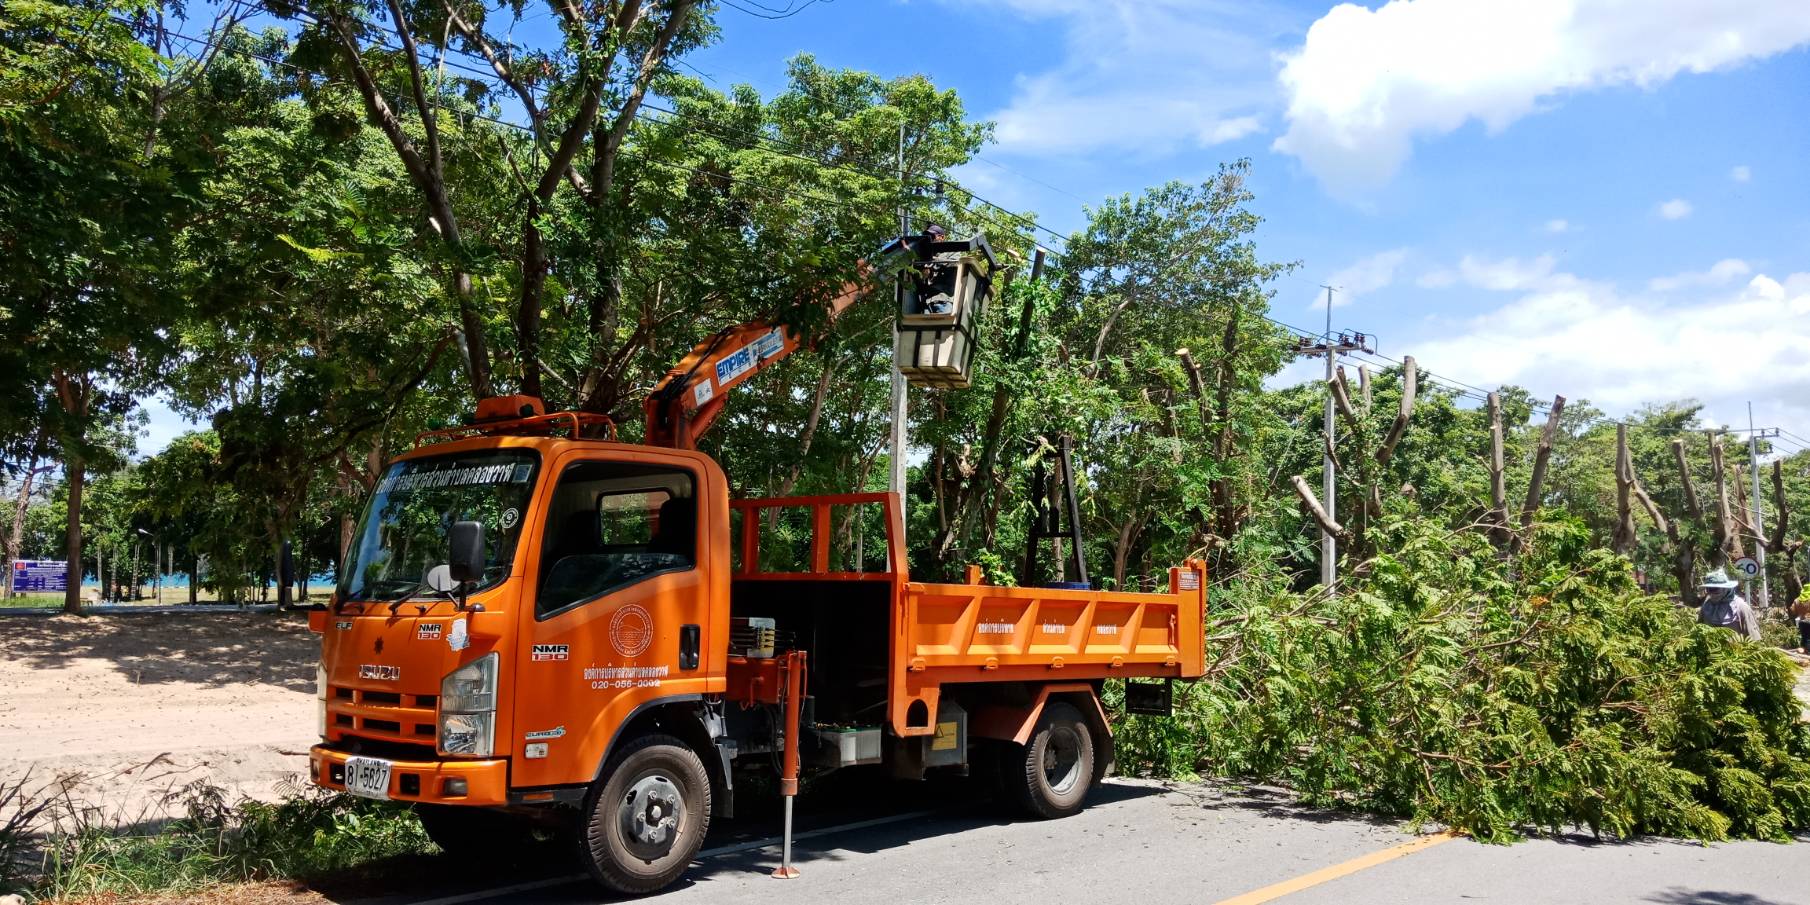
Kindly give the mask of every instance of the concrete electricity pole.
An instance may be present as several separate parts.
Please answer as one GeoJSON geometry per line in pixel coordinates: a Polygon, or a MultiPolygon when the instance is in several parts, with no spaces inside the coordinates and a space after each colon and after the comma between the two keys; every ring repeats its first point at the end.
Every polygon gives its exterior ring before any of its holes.
{"type": "MultiPolygon", "coordinates": [[[[889,491],[898,496],[903,508],[906,488],[906,458],[907,384],[900,370],[895,353],[890,375],[891,383],[890,406],[891,411],[889,491]]],[[[898,132],[897,168],[902,193],[906,182],[905,159],[905,123],[901,121],[898,132]]],[[[900,236],[908,235],[910,228],[910,216],[907,208],[902,204],[899,209],[900,236]]],[[[905,291],[902,275],[898,290],[901,303],[905,291]]],[[[896,351],[899,335],[895,314],[894,347],[896,351]]],[[[905,538],[901,537],[898,542],[903,544],[905,538]]]]}
{"type": "MultiPolygon", "coordinates": [[[[1324,420],[1325,450],[1323,457],[1323,500],[1329,521],[1336,521],[1336,464],[1333,457],[1335,422],[1333,386],[1337,353],[1333,351],[1332,332],[1333,286],[1321,285],[1326,291],[1326,328],[1323,336],[1329,349],[1326,355],[1324,420]]],[[[1336,537],[1322,528],[1321,581],[1330,599],[1336,592],[1336,537]]]]}
{"type": "MultiPolygon", "coordinates": [[[[1336,370],[1336,356],[1349,351],[1373,352],[1369,337],[1363,334],[1334,334],[1332,328],[1332,297],[1335,287],[1321,285],[1327,291],[1326,308],[1326,331],[1318,344],[1300,347],[1297,354],[1326,356],[1326,399],[1324,415],[1324,435],[1322,504],[1329,522],[1336,521],[1336,462],[1333,457],[1335,430],[1335,413],[1332,388],[1336,370]]],[[[1336,567],[1337,541],[1334,535],[1322,526],[1321,559],[1321,584],[1330,598],[1336,594],[1336,567]]]]}
{"type": "Polygon", "coordinates": [[[1769,608],[1769,579],[1766,569],[1766,539],[1764,523],[1764,507],[1761,487],[1757,445],[1757,440],[1779,436],[1777,429],[1758,430],[1754,429],[1752,406],[1750,401],[1748,405],[1750,425],[1749,433],[1750,469],[1753,483],[1752,498],[1752,512],[1756,552],[1755,557],[1760,569],[1760,589],[1757,599],[1759,611],[1763,612],[1769,608]]]}

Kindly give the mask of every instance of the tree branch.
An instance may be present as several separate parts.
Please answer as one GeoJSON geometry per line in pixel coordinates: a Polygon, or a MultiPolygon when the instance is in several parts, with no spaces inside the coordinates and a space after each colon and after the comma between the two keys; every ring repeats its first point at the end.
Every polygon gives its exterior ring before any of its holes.
{"type": "Polygon", "coordinates": [[[1330,517],[1317,497],[1301,475],[1295,475],[1290,480],[1297,495],[1323,530],[1341,539],[1345,539],[1347,535],[1346,529],[1340,525],[1330,517]]]}
{"type": "Polygon", "coordinates": [[[1399,412],[1386,434],[1382,444],[1377,451],[1376,457],[1379,464],[1387,464],[1392,456],[1394,449],[1408,426],[1413,409],[1417,386],[1417,367],[1413,356],[1403,356],[1403,390],[1399,412]]]}

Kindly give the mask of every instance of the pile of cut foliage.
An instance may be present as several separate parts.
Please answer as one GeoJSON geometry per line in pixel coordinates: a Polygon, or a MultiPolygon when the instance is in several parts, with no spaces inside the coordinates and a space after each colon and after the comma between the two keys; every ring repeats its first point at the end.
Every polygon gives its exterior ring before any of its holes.
{"type": "Polygon", "coordinates": [[[1541,523],[1520,555],[1505,557],[1478,534],[1407,519],[1383,526],[1382,553],[1335,599],[1243,585],[1215,595],[1210,677],[1181,693],[1175,722],[1130,718],[1120,736],[1121,765],[1164,773],[1209,772],[1287,785],[1312,803],[1443,824],[1488,840],[1508,841],[1531,829],[1557,832],[1580,826],[1611,837],[1654,834],[1709,840],[1742,837],[1782,840],[1810,825],[1810,730],[1792,693],[1797,671],[1782,653],[1694,623],[1694,613],[1637,588],[1626,560],[1591,546],[1589,532],[1571,521],[1541,523]]]}

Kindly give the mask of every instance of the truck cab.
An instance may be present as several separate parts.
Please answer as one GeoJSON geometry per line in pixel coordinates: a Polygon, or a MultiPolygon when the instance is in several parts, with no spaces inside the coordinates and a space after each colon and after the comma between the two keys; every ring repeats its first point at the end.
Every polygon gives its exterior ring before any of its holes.
{"type": "Polygon", "coordinates": [[[712,736],[721,737],[720,719],[703,702],[725,692],[729,595],[728,495],[724,475],[711,459],[695,452],[541,436],[482,436],[419,448],[394,462],[377,482],[355,535],[332,606],[313,617],[323,636],[319,691],[322,741],[311,754],[314,781],[364,795],[438,805],[512,809],[581,804],[623,731],[640,719],[648,725],[662,722],[723,773],[712,736]],[[446,586],[449,534],[461,522],[482,526],[483,562],[478,576],[454,595],[446,586]],[[683,712],[681,721],[659,712],[662,705],[683,712]]]}

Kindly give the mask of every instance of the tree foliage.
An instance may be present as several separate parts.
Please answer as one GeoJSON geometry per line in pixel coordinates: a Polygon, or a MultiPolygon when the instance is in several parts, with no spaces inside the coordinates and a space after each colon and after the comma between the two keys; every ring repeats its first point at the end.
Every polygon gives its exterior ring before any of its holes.
{"type": "Polygon", "coordinates": [[[1530,829],[1558,832],[1580,825],[1611,837],[1650,833],[1714,840],[1737,836],[1785,840],[1810,821],[1810,725],[1799,720],[1795,668],[1781,653],[1695,623],[1692,613],[1636,587],[1627,560],[1594,546],[1589,528],[1571,518],[1540,523],[1525,554],[1507,560],[1495,555],[1486,537],[1397,511],[1378,529],[1384,540],[1369,575],[1334,600],[1253,583],[1223,597],[1214,624],[1216,661],[1210,680],[1191,690],[1184,723],[1170,728],[1136,721],[1120,748],[1158,768],[1188,770],[1198,767],[1283,782],[1316,802],[1441,823],[1487,839],[1508,840],[1530,829]]]}

